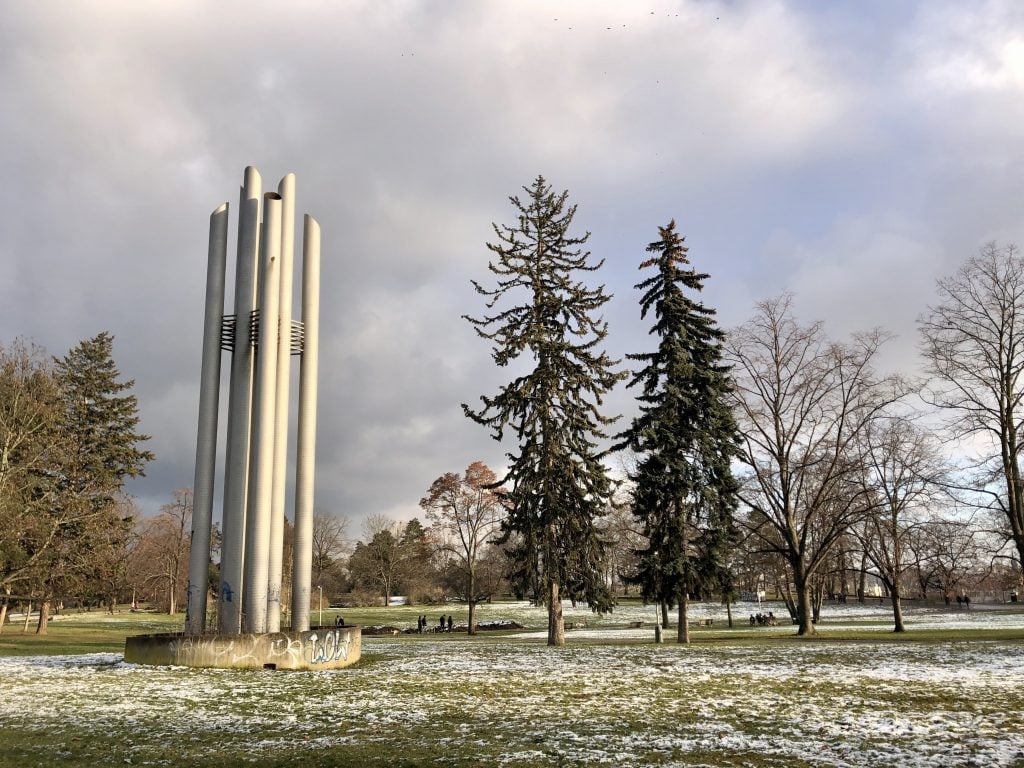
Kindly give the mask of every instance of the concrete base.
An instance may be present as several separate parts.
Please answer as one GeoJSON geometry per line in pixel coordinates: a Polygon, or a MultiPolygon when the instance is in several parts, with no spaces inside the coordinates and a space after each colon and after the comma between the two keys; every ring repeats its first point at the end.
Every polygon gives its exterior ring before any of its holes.
{"type": "Polygon", "coordinates": [[[361,631],[359,627],[324,627],[301,632],[284,632],[261,634],[215,635],[186,635],[180,633],[136,636],[125,639],[125,662],[154,665],[174,665],[207,668],[238,669],[327,670],[347,667],[359,660],[361,653],[361,631]]]}

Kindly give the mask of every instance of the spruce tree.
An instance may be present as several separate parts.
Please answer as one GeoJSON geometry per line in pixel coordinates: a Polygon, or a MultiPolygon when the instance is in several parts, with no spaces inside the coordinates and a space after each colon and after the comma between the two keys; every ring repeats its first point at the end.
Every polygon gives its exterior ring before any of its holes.
{"type": "Polygon", "coordinates": [[[714,312],[690,296],[700,292],[708,276],[689,267],[684,239],[676,232],[674,220],[659,229],[660,239],[646,246],[653,255],[639,266],[655,272],[634,287],[642,291],[641,318],[653,312],[655,320],[650,332],[660,340],[656,351],[626,356],[643,364],[627,385],[641,387],[639,412],[618,447],[628,447],[638,453],[639,461],[633,473],[633,513],[643,527],[647,545],[639,551],[639,568],[635,577],[647,601],[679,606],[678,642],[688,642],[688,596],[696,591],[705,594],[721,583],[726,554],[734,535],[732,516],[737,504],[738,486],[729,466],[738,446],[738,432],[726,398],[730,388],[728,369],[722,362],[723,332],[715,325],[714,312]]]}
{"type": "Polygon", "coordinates": [[[134,380],[120,381],[120,374],[112,355],[113,336],[105,331],[95,337],[82,341],[62,359],[56,360],[56,370],[63,397],[63,427],[72,444],[72,452],[65,477],[70,489],[84,502],[96,509],[107,508],[113,504],[115,493],[120,491],[126,478],[144,474],[145,464],[154,458],[153,454],[138,447],[150,437],[136,432],[139,421],[137,397],[128,393],[134,385],[134,380]]]}
{"type": "Polygon", "coordinates": [[[74,441],[75,452],[72,475],[81,483],[81,487],[94,490],[89,496],[90,503],[99,506],[110,506],[113,494],[122,487],[126,478],[144,474],[145,464],[154,460],[153,452],[140,450],[139,443],[151,438],[135,431],[138,425],[138,401],[134,394],[126,394],[135,384],[134,380],[120,382],[121,375],[113,356],[114,336],[105,332],[81,342],[64,357],[56,361],[57,379],[60,383],[64,402],[63,425],[74,441]]]}
{"type": "Polygon", "coordinates": [[[603,397],[623,375],[614,370],[617,362],[598,349],[608,330],[599,310],[610,298],[602,286],[588,287],[579,276],[599,270],[604,261],[592,265],[589,252],[583,249],[590,233],[579,236],[569,232],[577,207],[568,203],[568,192],[554,193],[541,175],[530,186],[524,188],[527,198],[509,197],[518,217],[515,226],[493,225],[498,242],[486,244],[493,256],[488,268],[497,280],[493,289],[472,281],[477,292],[486,298],[487,314],[479,318],[466,317],[481,337],[493,343],[492,358],[499,367],[514,366],[524,370],[492,397],[482,396],[483,408],[476,411],[463,404],[466,415],[490,429],[497,441],[510,429],[518,443],[518,450],[507,454],[511,468],[501,483],[508,487],[509,514],[502,528],[516,567],[517,588],[531,591],[548,606],[548,645],[564,645],[561,598],[586,600],[595,611],[610,608],[610,593],[603,578],[604,546],[594,520],[603,513],[611,490],[598,443],[605,435],[602,429],[613,421],[600,413],[603,397]]]}
{"type": "Polygon", "coordinates": [[[59,590],[73,588],[98,567],[98,558],[109,557],[108,547],[111,541],[127,544],[133,521],[123,513],[118,501],[125,479],[143,474],[146,463],[154,458],[152,453],[139,447],[149,437],[138,432],[137,397],[128,393],[135,381],[120,381],[120,374],[112,356],[113,337],[104,331],[94,338],[82,341],[62,359],[55,359],[55,375],[59,387],[60,409],[59,423],[63,436],[63,456],[54,470],[55,498],[52,517],[61,530],[57,544],[49,549],[46,566],[40,572],[38,588],[43,600],[39,632],[45,632],[49,597],[59,590]]]}

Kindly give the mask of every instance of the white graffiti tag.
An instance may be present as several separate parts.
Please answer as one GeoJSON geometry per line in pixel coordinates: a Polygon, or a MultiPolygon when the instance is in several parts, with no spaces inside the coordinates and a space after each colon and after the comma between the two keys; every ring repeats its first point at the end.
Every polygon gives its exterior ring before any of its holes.
{"type": "Polygon", "coordinates": [[[348,659],[350,642],[347,633],[343,636],[342,632],[335,630],[328,630],[321,636],[316,633],[312,633],[306,638],[310,663],[324,663],[348,659]]]}

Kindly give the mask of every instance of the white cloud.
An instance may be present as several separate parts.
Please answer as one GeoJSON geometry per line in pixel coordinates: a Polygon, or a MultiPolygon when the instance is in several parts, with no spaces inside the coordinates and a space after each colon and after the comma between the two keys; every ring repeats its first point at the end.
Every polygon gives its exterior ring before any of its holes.
{"type": "MultiPolygon", "coordinates": [[[[725,326],[743,321],[755,299],[794,288],[803,315],[826,319],[837,334],[876,324],[890,325],[906,345],[934,280],[988,239],[1020,240],[1021,70],[1024,13],[1015,3],[931,3],[866,8],[782,2],[476,2],[248,3],[244,10],[217,4],[93,0],[72,5],[20,4],[7,13],[0,34],[0,81],[6,100],[0,116],[0,260],[0,322],[9,336],[28,335],[56,354],[104,328],[114,333],[117,364],[137,385],[146,429],[152,430],[160,458],[134,490],[146,499],[165,499],[191,472],[208,215],[225,199],[235,208],[243,167],[256,165],[269,188],[286,171],[298,174],[299,210],[318,217],[324,237],[319,505],[354,516],[381,510],[412,510],[432,478],[480,458],[499,465],[505,450],[461,415],[459,404],[494,392],[505,375],[459,315],[483,311],[468,279],[486,280],[490,223],[512,219],[507,199],[540,172],[579,203],[578,228],[592,230],[591,250],[609,262],[599,276],[616,296],[608,311],[614,355],[648,342],[632,289],[643,248],[670,217],[677,217],[697,266],[712,273],[707,293],[725,326]]],[[[617,392],[608,402],[626,412],[631,395],[617,392]]]]}
{"type": "Polygon", "coordinates": [[[919,25],[910,40],[918,56],[917,75],[934,88],[958,92],[988,91],[1019,92],[1024,88],[1024,36],[1021,29],[1024,11],[1018,3],[1001,0],[990,0],[968,6],[957,3],[938,3],[922,5],[919,25]]]}

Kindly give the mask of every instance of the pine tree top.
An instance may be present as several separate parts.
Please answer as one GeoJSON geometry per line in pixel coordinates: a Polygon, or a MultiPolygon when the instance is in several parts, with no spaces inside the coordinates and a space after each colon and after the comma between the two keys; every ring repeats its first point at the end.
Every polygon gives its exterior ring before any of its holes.
{"type": "Polygon", "coordinates": [[[92,338],[82,341],[62,359],[55,359],[56,376],[61,385],[64,404],[64,427],[69,437],[74,443],[80,472],[102,487],[119,488],[124,478],[144,474],[145,464],[154,458],[153,452],[139,448],[138,444],[151,438],[136,431],[139,422],[137,397],[125,393],[134,386],[134,380],[120,381],[120,373],[112,357],[113,335],[103,332],[92,338]]]}

